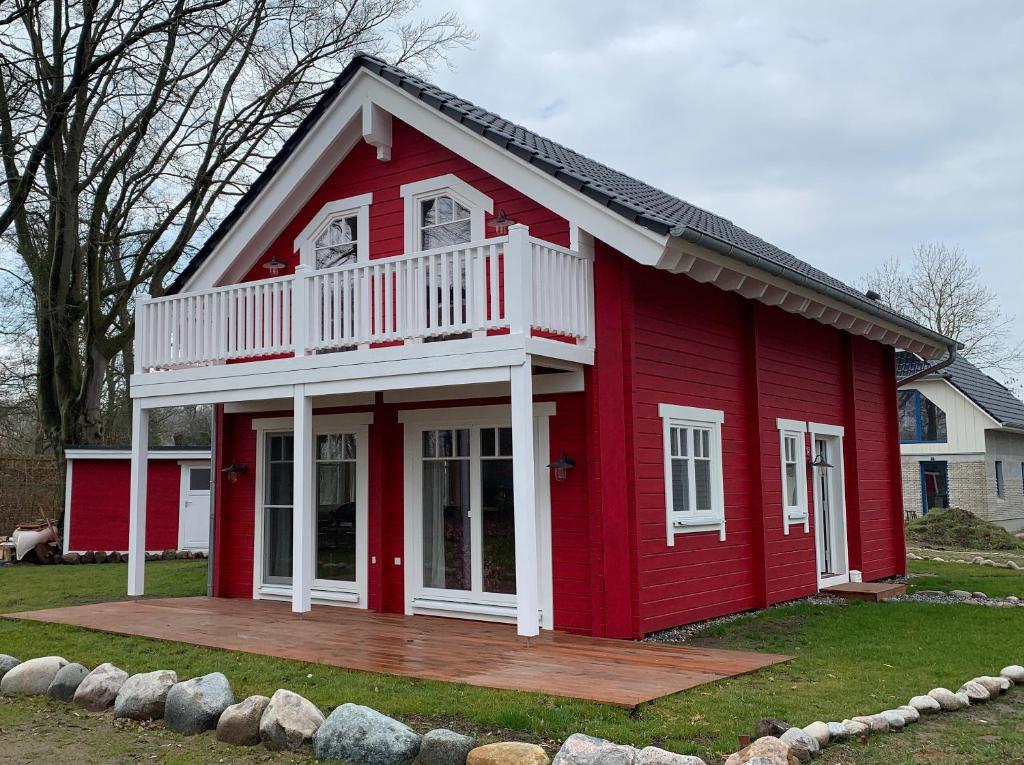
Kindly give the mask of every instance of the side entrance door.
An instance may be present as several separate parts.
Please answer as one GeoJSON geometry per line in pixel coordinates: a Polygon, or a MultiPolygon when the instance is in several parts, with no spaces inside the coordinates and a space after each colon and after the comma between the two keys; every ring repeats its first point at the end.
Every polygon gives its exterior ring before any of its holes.
{"type": "Polygon", "coordinates": [[[182,475],[181,504],[179,522],[179,549],[194,551],[207,551],[209,547],[211,469],[208,463],[201,464],[182,464],[182,475]]]}
{"type": "Polygon", "coordinates": [[[845,493],[843,468],[842,439],[839,429],[826,426],[816,426],[823,429],[829,427],[830,432],[811,432],[814,458],[813,463],[813,487],[815,536],[817,555],[819,589],[849,581],[849,570],[845,508],[845,493]]]}
{"type": "Polygon", "coordinates": [[[948,508],[949,504],[948,471],[948,463],[944,461],[930,460],[920,462],[922,489],[923,513],[927,514],[930,510],[948,508]]]}

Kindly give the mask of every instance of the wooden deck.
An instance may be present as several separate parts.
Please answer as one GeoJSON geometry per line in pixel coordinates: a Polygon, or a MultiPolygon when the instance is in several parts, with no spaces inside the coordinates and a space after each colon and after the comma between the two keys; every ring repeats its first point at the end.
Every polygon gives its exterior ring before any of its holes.
{"type": "Polygon", "coordinates": [[[347,669],[586,699],[629,707],[702,684],[745,673],[790,659],[785,656],[583,637],[548,631],[526,645],[509,625],[378,613],[335,607],[317,607],[300,619],[291,613],[288,603],[200,597],[127,601],[9,614],[7,618],[65,624],[118,634],[140,636],[331,665],[347,669]]]}
{"type": "Polygon", "coordinates": [[[879,582],[852,582],[824,588],[822,592],[828,595],[851,600],[857,600],[871,602],[879,602],[892,599],[906,593],[906,585],[902,584],[879,582]]]}

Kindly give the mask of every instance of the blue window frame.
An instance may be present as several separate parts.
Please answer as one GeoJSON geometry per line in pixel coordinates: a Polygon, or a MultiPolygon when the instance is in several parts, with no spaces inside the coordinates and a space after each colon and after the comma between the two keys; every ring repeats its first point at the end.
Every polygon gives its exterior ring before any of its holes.
{"type": "Polygon", "coordinates": [[[900,390],[898,395],[900,438],[902,443],[945,443],[947,439],[946,413],[917,390],[900,390]]]}

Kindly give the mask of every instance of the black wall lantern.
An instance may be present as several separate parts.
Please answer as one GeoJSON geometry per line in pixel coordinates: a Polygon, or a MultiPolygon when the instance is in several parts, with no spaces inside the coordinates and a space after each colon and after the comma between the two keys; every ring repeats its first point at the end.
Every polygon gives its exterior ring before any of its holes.
{"type": "Polygon", "coordinates": [[[819,452],[810,463],[811,468],[830,468],[835,467],[830,463],[829,463],[823,453],[819,452]]]}
{"type": "Polygon", "coordinates": [[[241,464],[234,460],[228,467],[222,469],[221,472],[226,475],[229,481],[233,482],[237,482],[239,476],[247,474],[248,470],[247,465],[241,464]]]}
{"type": "Polygon", "coordinates": [[[276,256],[269,261],[263,264],[263,267],[269,271],[272,277],[276,277],[283,271],[287,264],[276,256]]]}
{"type": "Polygon", "coordinates": [[[575,467],[575,461],[567,455],[563,449],[560,454],[557,460],[547,465],[548,469],[553,469],[555,480],[560,482],[565,480],[567,476],[567,471],[575,467]]]}

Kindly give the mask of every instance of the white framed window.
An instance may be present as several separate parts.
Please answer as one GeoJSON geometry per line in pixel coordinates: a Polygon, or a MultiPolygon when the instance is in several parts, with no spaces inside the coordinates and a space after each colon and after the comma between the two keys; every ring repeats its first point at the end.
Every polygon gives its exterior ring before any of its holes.
{"type": "Polygon", "coordinates": [[[369,207],[372,202],[372,194],[368,194],[327,202],[295,239],[294,248],[300,255],[300,262],[315,269],[327,269],[358,262],[366,262],[369,258],[369,207]]]}
{"type": "Polygon", "coordinates": [[[484,216],[493,212],[493,200],[456,176],[449,174],[402,185],[400,193],[404,200],[405,218],[404,236],[406,253],[426,251],[484,239],[485,235],[484,216]]]}
{"type": "Polygon", "coordinates": [[[718,531],[720,540],[725,540],[725,524],[721,429],[725,412],[666,404],[659,404],[659,414],[663,422],[663,434],[667,543],[672,547],[676,533],[718,531]]]}
{"type": "Polygon", "coordinates": [[[781,488],[783,511],[783,533],[788,535],[792,525],[803,525],[805,533],[809,531],[807,476],[805,457],[807,424],[801,421],[778,419],[777,424],[780,435],[781,488]]]}

